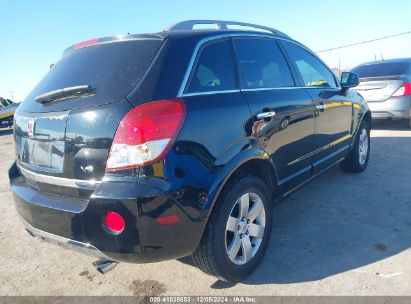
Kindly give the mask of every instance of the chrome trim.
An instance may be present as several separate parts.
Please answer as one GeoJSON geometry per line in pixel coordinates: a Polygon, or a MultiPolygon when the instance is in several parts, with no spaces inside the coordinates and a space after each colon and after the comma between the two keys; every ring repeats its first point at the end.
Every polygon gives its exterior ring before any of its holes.
{"type": "MultiPolygon", "coordinates": [[[[296,159],[287,164],[287,166],[292,165],[298,162],[306,159],[311,157],[340,143],[353,137],[351,134],[348,134],[346,135],[315,150],[296,159]]],[[[343,146],[345,147],[341,149],[345,149],[347,147],[349,147],[349,145],[346,146],[343,146]]]]}
{"type": "Polygon", "coordinates": [[[17,165],[22,175],[28,179],[37,182],[59,186],[74,188],[79,188],[89,190],[95,190],[102,181],[87,180],[83,180],[64,178],[41,174],[30,171],[24,168],[20,165],[17,165]]]}
{"type": "Polygon", "coordinates": [[[209,95],[218,94],[231,93],[240,92],[240,89],[236,89],[232,90],[228,90],[212,91],[200,92],[186,93],[181,96],[183,97],[187,97],[201,95],[209,95]]]}
{"type": "MultiPolygon", "coordinates": [[[[275,40],[280,40],[295,44],[304,49],[310,53],[322,63],[329,71],[329,72],[333,73],[323,61],[312,51],[300,43],[289,38],[281,37],[270,34],[258,33],[229,33],[225,34],[221,34],[204,38],[197,43],[190,60],[183,79],[178,92],[177,97],[183,97],[184,93],[196,59],[199,51],[202,46],[206,43],[215,40],[233,37],[244,37],[267,38],[275,40]]],[[[328,89],[340,89],[340,86],[327,88],[319,87],[314,87],[310,86],[308,87],[296,87],[274,88],[268,88],[271,89],[276,89],[299,88],[310,89],[314,88],[319,89],[319,88],[328,89]]],[[[260,90],[258,89],[241,89],[241,91],[252,90],[260,90]]],[[[340,85],[339,80],[333,76],[337,84],[340,85]]]]}
{"type": "Polygon", "coordinates": [[[303,89],[306,87],[295,86],[293,87],[284,87],[266,88],[257,88],[241,89],[242,92],[246,92],[261,91],[279,90],[284,90],[299,89],[303,89]]]}
{"type": "Polygon", "coordinates": [[[28,223],[20,216],[19,217],[26,229],[31,235],[49,243],[56,244],[61,246],[67,249],[81,253],[90,256],[97,258],[102,259],[109,261],[115,261],[114,259],[109,257],[94,246],[88,243],[84,243],[49,233],[35,228],[28,223]]]}
{"type": "Polygon", "coordinates": [[[198,54],[199,50],[202,46],[204,44],[207,42],[224,38],[228,37],[230,36],[224,35],[217,35],[215,36],[207,37],[200,40],[197,44],[193,52],[191,57],[187,68],[182,82],[179,89],[177,96],[178,97],[183,97],[184,91],[185,89],[193,67],[198,54]]]}
{"type": "Polygon", "coordinates": [[[272,111],[268,112],[265,112],[259,113],[255,116],[257,116],[257,119],[261,120],[261,119],[274,117],[276,114],[276,112],[272,111]]]}

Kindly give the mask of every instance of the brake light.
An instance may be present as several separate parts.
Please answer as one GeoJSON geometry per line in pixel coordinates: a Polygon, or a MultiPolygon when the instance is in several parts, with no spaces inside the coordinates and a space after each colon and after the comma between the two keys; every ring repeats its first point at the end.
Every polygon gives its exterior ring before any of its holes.
{"type": "Polygon", "coordinates": [[[116,132],[111,148],[106,167],[106,171],[127,169],[137,167],[151,163],[163,158],[175,139],[183,123],[186,112],[184,103],[182,99],[177,99],[173,100],[163,100],[147,103],[130,110],[122,119],[116,132]]]}
{"type": "Polygon", "coordinates": [[[73,49],[76,50],[80,48],[82,48],[93,45],[99,43],[99,39],[97,38],[93,39],[92,39],[78,43],[73,46],[73,49]]]}
{"type": "Polygon", "coordinates": [[[405,83],[392,95],[393,97],[406,96],[411,95],[411,83],[405,83]]]}

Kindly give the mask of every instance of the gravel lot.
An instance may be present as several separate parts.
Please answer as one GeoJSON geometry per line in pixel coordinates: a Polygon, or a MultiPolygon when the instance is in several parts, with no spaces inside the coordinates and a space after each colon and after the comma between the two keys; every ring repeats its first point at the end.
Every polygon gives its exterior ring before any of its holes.
{"type": "Polygon", "coordinates": [[[411,132],[405,125],[397,123],[378,123],[372,133],[372,153],[368,169],[360,175],[344,173],[336,166],[275,206],[274,228],[268,251],[262,263],[255,273],[245,283],[234,285],[226,284],[204,274],[192,266],[188,258],[160,263],[137,265],[122,263],[106,275],[99,274],[92,266],[93,259],[38,240],[29,236],[17,218],[8,184],[7,171],[14,156],[14,149],[10,130],[0,130],[0,295],[206,295],[411,295],[411,132]]]}

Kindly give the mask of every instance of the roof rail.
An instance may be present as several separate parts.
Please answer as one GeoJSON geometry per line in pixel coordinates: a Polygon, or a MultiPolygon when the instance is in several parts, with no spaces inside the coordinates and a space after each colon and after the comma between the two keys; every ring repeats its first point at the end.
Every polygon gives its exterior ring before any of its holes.
{"type": "Polygon", "coordinates": [[[228,26],[233,25],[249,27],[270,32],[274,34],[289,37],[289,36],[278,30],[268,27],[258,25],[249,23],[239,22],[234,21],[212,20],[188,20],[179,22],[165,29],[164,31],[187,30],[193,30],[195,25],[203,24],[216,25],[218,30],[222,30],[229,29],[228,26]]]}

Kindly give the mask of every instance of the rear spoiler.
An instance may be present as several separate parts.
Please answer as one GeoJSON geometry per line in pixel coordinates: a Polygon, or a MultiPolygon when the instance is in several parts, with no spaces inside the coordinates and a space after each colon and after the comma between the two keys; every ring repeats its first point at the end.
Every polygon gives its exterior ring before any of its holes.
{"type": "Polygon", "coordinates": [[[121,35],[99,38],[95,38],[80,42],[73,45],[67,48],[63,52],[63,56],[73,51],[84,48],[101,44],[105,44],[109,43],[125,41],[140,40],[163,40],[166,36],[166,34],[133,34],[121,35]]]}

